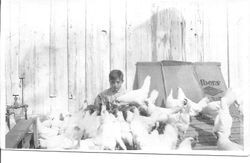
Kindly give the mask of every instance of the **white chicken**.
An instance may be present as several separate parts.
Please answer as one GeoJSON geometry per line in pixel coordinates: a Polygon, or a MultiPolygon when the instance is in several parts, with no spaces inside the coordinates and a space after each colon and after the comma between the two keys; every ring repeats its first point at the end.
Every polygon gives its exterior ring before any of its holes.
{"type": "Polygon", "coordinates": [[[43,126],[43,125],[40,121],[39,116],[37,119],[37,126],[39,137],[40,146],[43,148],[52,149],[75,149],[77,146],[79,140],[80,140],[82,133],[82,131],[80,131],[80,128],[76,126],[73,128],[67,128],[67,131],[69,131],[61,134],[60,136],[58,130],[54,128],[50,128],[43,126]]]}
{"type": "Polygon", "coordinates": [[[118,114],[117,119],[118,120],[117,123],[119,123],[121,130],[121,137],[124,143],[128,145],[130,147],[134,146],[133,145],[133,137],[130,127],[129,123],[125,121],[125,120],[121,111],[118,111],[117,116],[118,114]]]}
{"type": "Polygon", "coordinates": [[[60,131],[59,132],[59,134],[63,133],[63,130],[67,121],[67,120],[71,115],[70,113],[66,112],[54,112],[50,115],[46,117],[48,118],[42,122],[41,121],[42,126],[56,130],[60,131]]]}
{"type": "Polygon", "coordinates": [[[160,135],[156,129],[154,130],[150,133],[146,130],[144,126],[140,121],[134,120],[135,121],[131,121],[131,128],[134,138],[134,142],[136,146],[136,149],[139,149],[144,151],[159,152],[166,152],[166,151],[175,149],[176,147],[177,142],[178,138],[178,131],[176,127],[175,126],[171,124],[167,124],[164,129],[164,133],[160,135]]]}
{"type": "Polygon", "coordinates": [[[140,124],[141,122],[141,124],[148,133],[152,131],[152,128],[156,125],[157,119],[157,118],[143,116],[140,115],[139,111],[136,107],[132,110],[134,111],[133,117],[133,121],[138,121],[140,124]]]}
{"type": "Polygon", "coordinates": [[[203,108],[201,112],[201,113],[210,117],[214,120],[215,120],[216,116],[217,116],[220,109],[220,101],[211,101],[213,102],[209,102],[206,107],[203,108]]]}
{"type": "Polygon", "coordinates": [[[174,99],[173,96],[173,91],[171,87],[170,92],[166,100],[166,107],[168,108],[172,108],[182,106],[182,103],[183,99],[174,99]]]}
{"type": "Polygon", "coordinates": [[[150,83],[151,78],[152,77],[148,76],[144,79],[144,82],[141,88],[139,89],[130,91],[123,95],[118,97],[116,100],[117,102],[122,103],[138,104],[138,105],[142,106],[146,105],[144,103],[144,101],[147,99],[150,87],[150,85],[151,81],[150,83]]]}
{"type": "Polygon", "coordinates": [[[179,145],[177,149],[178,150],[188,151],[193,150],[194,147],[198,141],[198,139],[196,138],[190,137],[188,137],[184,139],[179,145]]]}
{"type": "Polygon", "coordinates": [[[101,123],[101,117],[97,115],[99,113],[96,111],[93,113],[92,114],[88,111],[87,111],[84,117],[81,121],[78,122],[80,127],[84,132],[84,138],[92,138],[96,136],[97,135],[97,131],[101,123]]]}
{"type": "Polygon", "coordinates": [[[124,150],[126,150],[126,147],[123,141],[122,142],[121,129],[119,123],[117,123],[117,119],[115,118],[113,114],[108,113],[108,112],[106,109],[106,105],[102,105],[101,116],[101,123],[98,129],[97,128],[97,133],[95,137],[93,139],[94,144],[101,147],[102,150],[115,150],[117,144],[124,150]]]}
{"type": "Polygon", "coordinates": [[[42,148],[51,149],[74,149],[78,148],[79,144],[79,140],[70,139],[67,137],[63,135],[56,135],[58,136],[53,136],[49,138],[45,139],[39,139],[40,145],[42,148]]]}
{"type": "Polygon", "coordinates": [[[45,120],[42,122],[41,123],[44,127],[51,128],[52,126],[52,119],[49,119],[45,120]]]}
{"type": "Polygon", "coordinates": [[[180,99],[178,100],[182,99],[182,100],[187,98],[182,88],[180,87],[177,88],[178,92],[177,99],[180,99]]]}
{"type": "MultiPolygon", "coordinates": [[[[143,140],[141,137],[140,142],[140,149],[144,151],[152,152],[165,151],[161,148],[162,144],[160,143],[162,143],[160,138],[158,137],[160,137],[159,133],[156,129],[154,130],[150,133],[151,134],[145,133],[144,138],[143,140]]],[[[142,134],[141,136],[143,136],[142,134]]]]}
{"type": "MultiPolygon", "coordinates": [[[[218,114],[221,107],[221,101],[213,101],[208,103],[207,107],[203,108],[202,113],[209,116],[210,117],[215,120],[215,119],[218,114]]],[[[239,93],[237,89],[235,92],[235,90],[231,88],[227,89],[230,90],[232,93],[234,97],[233,98],[235,99],[234,104],[236,105],[236,109],[237,107],[241,113],[242,110],[241,110],[243,107],[243,102],[242,97],[239,93]]]]}
{"type": "Polygon", "coordinates": [[[243,150],[243,146],[240,145],[233,142],[229,140],[228,135],[225,134],[221,132],[215,132],[215,133],[217,137],[217,149],[219,150],[234,151],[241,151],[243,150]]]}
{"type": "MultiPolygon", "coordinates": [[[[59,128],[60,129],[64,122],[65,117],[64,117],[62,113],[60,113],[59,116],[53,119],[52,120],[51,128],[59,128]]],[[[66,114],[65,116],[67,116],[66,114]]]]}
{"type": "Polygon", "coordinates": [[[129,121],[134,143],[134,148],[138,150],[149,151],[155,150],[159,143],[158,134],[157,130],[154,130],[150,135],[147,129],[141,120],[138,119],[138,117],[137,113],[133,113],[130,111],[127,112],[128,116],[127,120],[129,121]]]}
{"type": "Polygon", "coordinates": [[[133,141],[135,145],[135,148],[138,149],[145,150],[145,148],[147,148],[149,142],[148,135],[149,135],[148,132],[140,121],[134,120],[133,119],[130,123],[132,134],[133,132],[133,141]]]}
{"type": "Polygon", "coordinates": [[[169,123],[168,125],[167,123],[164,129],[164,133],[160,135],[159,136],[160,143],[161,143],[159,147],[159,150],[165,151],[170,150],[175,150],[176,148],[177,143],[178,139],[178,130],[176,126],[174,125],[176,124],[169,123]]]}
{"type": "Polygon", "coordinates": [[[188,102],[187,103],[180,112],[174,113],[176,114],[171,114],[169,117],[169,122],[170,122],[175,125],[178,129],[179,132],[178,132],[181,137],[183,138],[187,131],[189,127],[190,123],[190,106],[188,102]]]}
{"type": "Polygon", "coordinates": [[[192,100],[188,99],[182,89],[182,88],[179,87],[178,90],[178,95],[177,99],[181,100],[186,99],[188,102],[190,106],[190,114],[191,116],[195,116],[199,114],[203,109],[204,108],[206,107],[209,102],[209,101],[208,97],[205,97],[201,99],[198,103],[193,102],[192,100]]]}
{"type": "Polygon", "coordinates": [[[94,139],[92,138],[87,138],[89,139],[85,139],[80,141],[80,145],[79,148],[77,148],[78,151],[82,151],[95,150],[101,150],[101,146],[98,146],[98,145],[94,143],[94,139]]]}
{"type": "Polygon", "coordinates": [[[149,133],[148,129],[147,124],[144,124],[143,120],[141,118],[137,109],[134,109],[134,113],[132,113],[129,109],[127,112],[127,117],[126,119],[130,126],[130,128],[133,138],[134,149],[148,150],[149,149],[152,141],[149,137],[149,133]]]}
{"type": "Polygon", "coordinates": [[[208,105],[209,101],[208,97],[205,97],[203,98],[197,103],[194,102],[189,99],[187,99],[190,103],[191,107],[190,108],[190,114],[191,116],[195,116],[197,115],[208,105]]]}
{"type": "Polygon", "coordinates": [[[154,90],[151,91],[150,95],[147,100],[148,101],[149,101],[153,104],[155,104],[155,102],[159,95],[159,92],[158,91],[154,89],[154,90]]]}
{"type": "MultiPolygon", "coordinates": [[[[181,111],[184,106],[185,101],[183,99],[182,104],[182,106],[178,106],[171,108],[165,108],[159,107],[153,104],[158,96],[158,91],[154,90],[153,90],[150,95],[150,96],[145,102],[147,106],[147,112],[149,116],[153,119],[160,122],[163,121],[163,122],[168,120],[169,116],[170,115],[178,112],[181,111]]],[[[179,105],[181,105],[180,103],[179,105]]]]}
{"type": "Polygon", "coordinates": [[[220,132],[224,134],[225,137],[226,135],[228,138],[231,134],[232,120],[233,122],[229,109],[230,105],[233,104],[236,98],[234,94],[231,89],[228,89],[225,94],[224,97],[221,98],[221,104],[219,112],[215,119],[214,124],[213,132],[220,132]]]}
{"type": "Polygon", "coordinates": [[[148,115],[151,115],[154,111],[154,107],[155,105],[154,104],[157,98],[158,98],[159,92],[158,91],[154,89],[154,90],[151,91],[150,95],[145,101],[145,103],[147,106],[145,109],[148,115]]]}
{"type": "Polygon", "coordinates": [[[95,112],[91,114],[90,112],[91,111],[87,109],[87,104],[79,110],[73,113],[69,116],[67,116],[64,118],[64,122],[62,127],[62,133],[66,132],[71,130],[72,127],[77,126],[83,131],[83,137],[86,138],[90,138],[96,136],[97,129],[100,125],[100,116],[97,116],[97,112],[95,112]]]}
{"type": "Polygon", "coordinates": [[[43,139],[47,139],[52,137],[58,135],[59,131],[56,129],[49,128],[44,126],[43,125],[40,120],[38,116],[37,118],[37,129],[39,137],[43,139]]]}

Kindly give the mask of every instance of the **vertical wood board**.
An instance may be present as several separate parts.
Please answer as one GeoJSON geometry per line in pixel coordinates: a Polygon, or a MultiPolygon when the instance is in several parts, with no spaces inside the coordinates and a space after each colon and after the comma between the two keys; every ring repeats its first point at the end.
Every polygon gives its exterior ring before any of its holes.
{"type": "Polygon", "coordinates": [[[118,0],[120,1],[115,0],[111,0],[110,3],[110,64],[110,68],[111,70],[116,69],[118,69],[122,71],[124,75],[124,81],[123,86],[126,87],[126,75],[125,77],[126,71],[126,61],[127,63],[126,56],[126,0],[118,0]]]}
{"type": "Polygon", "coordinates": [[[98,0],[87,0],[86,25],[86,29],[87,33],[86,38],[86,67],[87,75],[86,77],[87,81],[86,85],[87,89],[87,100],[91,103],[93,103],[96,96],[101,91],[109,87],[108,80],[108,76],[110,68],[110,52],[109,46],[110,48],[109,20],[110,16],[109,15],[109,2],[98,0]]]}
{"type": "Polygon", "coordinates": [[[151,1],[149,0],[144,1],[140,0],[137,1],[127,0],[127,12],[126,10],[127,16],[127,67],[128,67],[126,75],[127,75],[127,88],[128,90],[132,90],[135,76],[136,66],[136,62],[143,61],[151,61],[152,57],[151,38],[151,1]]]}
{"type": "Polygon", "coordinates": [[[85,99],[85,92],[84,94],[85,88],[85,43],[85,1],[82,1],[75,0],[71,1],[68,1],[68,16],[68,22],[67,20],[68,32],[68,66],[69,70],[68,71],[69,75],[68,76],[68,87],[69,93],[68,91],[69,103],[69,111],[72,112],[79,109],[82,106],[85,99]]]}

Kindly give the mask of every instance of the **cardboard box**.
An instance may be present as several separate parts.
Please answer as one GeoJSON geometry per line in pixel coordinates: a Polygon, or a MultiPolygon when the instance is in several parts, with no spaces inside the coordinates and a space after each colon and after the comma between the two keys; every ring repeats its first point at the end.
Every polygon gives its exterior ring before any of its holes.
{"type": "Polygon", "coordinates": [[[224,93],[227,88],[223,77],[220,68],[221,64],[217,62],[198,62],[194,63],[190,62],[172,61],[163,61],[159,62],[138,62],[136,65],[136,72],[133,89],[137,89],[141,87],[146,76],[149,75],[151,76],[151,81],[150,92],[154,89],[159,90],[159,95],[156,101],[156,105],[164,107],[166,102],[166,99],[171,89],[173,90],[173,95],[175,99],[177,96],[177,88],[181,87],[188,98],[195,102],[197,102],[205,96],[207,96],[212,100],[220,100],[224,93]]]}

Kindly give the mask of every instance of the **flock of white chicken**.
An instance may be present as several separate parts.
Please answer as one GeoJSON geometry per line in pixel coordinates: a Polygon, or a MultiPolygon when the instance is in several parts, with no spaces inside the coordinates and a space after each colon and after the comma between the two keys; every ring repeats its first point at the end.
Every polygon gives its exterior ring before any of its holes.
{"type": "Polygon", "coordinates": [[[165,152],[171,150],[192,150],[198,140],[196,136],[192,137],[184,137],[190,125],[190,117],[195,116],[203,112],[207,113],[215,116],[213,133],[217,136],[217,142],[218,150],[243,150],[241,146],[229,140],[231,132],[232,118],[229,112],[229,106],[236,102],[236,97],[232,90],[229,88],[224,97],[219,101],[209,102],[207,96],[196,103],[186,97],[182,89],[178,87],[178,96],[175,100],[172,95],[172,89],[166,100],[166,108],[164,108],[154,105],[159,93],[156,89],[149,93],[151,77],[147,75],[141,88],[136,90],[133,90],[117,98],[116,103],[109,107],[103,104],[100,113],[91,105],[86,102],[84,107],[75,113],[69,114],[65,114],[61,113],[55,117],[55,115],[42,122],[38,117],[37,121],[37,125],[39,136],[40,148],[61,150],[68,149],[83,151],[94,150],[140,150],[154,152],[165,152]],[[117,110],[111,114],[110,109],[117,110]]]}

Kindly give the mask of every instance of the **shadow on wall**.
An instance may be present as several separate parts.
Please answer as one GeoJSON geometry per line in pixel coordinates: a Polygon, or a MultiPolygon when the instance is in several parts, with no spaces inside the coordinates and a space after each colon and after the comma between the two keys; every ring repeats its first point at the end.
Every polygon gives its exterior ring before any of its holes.
{"type": "MultiPolygon", "coordinates": [[[[155,11],[153,15],[149,19],[149,20],[136,27],[131,26],[132,33],[128,33],[128,35],[137,36],[138,39],[135,41],[132,40],[134,44],[131,48],[136,51],[144,52],[143,49],[151,50],[150,51],[149,61],[173,60],[184,61],[186,60],[185,54],[185,28],[186,24],[184,18],[179,10],[175,8],[164,9],[159,11],[155,11]],[[142,43],[147,43],[151,48],[140,45],[142,43]]],[[[146,61],[145,57],[140,57],[141,61],[146,61]]],[[[143,56],[148,56],[145,54],[140,54],[143,56]]]]}
{"type": "MultiPolygon", "coordinates": [[[[136,62],[151,61],[153,62],[165,60],[169,60],[186,61],[185,50],[185,30],[186,24],[181,12],[175,8],[164,9],[159,11],[155,11],[153,15],[149,19],[149,20],[145,22],[140,25],[130,29],[134,32],[127,34],[132,36],[137,39],[132,42],[128,50],[128,53],[133,53],[128,55],[128,57],[132,57],[138,55],[134,60],[128,60],[133,63],[128,63],[129,65],[136,64],[136,62]],[[146,47],[140,44],[143,43],[150,47],[146,47]]],[[[133,89],[138,88],[138,72],[136,71],[133,77],[133,89]]],[[[162,101],[162,106],[164,106],[164,101],[162,101]]]]}

